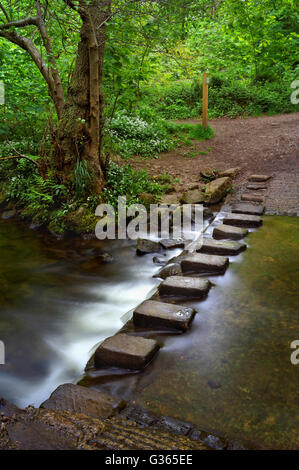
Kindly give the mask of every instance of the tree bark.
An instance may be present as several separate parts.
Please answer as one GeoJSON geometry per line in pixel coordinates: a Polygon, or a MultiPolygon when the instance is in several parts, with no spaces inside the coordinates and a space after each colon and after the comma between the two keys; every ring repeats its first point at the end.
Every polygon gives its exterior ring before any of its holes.
{"type": "Polygon", "coordinates": [[[62,120],[59,125],[55,152],[58,159],[58,164],[63,172],[68,172],[73,168],[76,161],[87,160],[94,182],[94,189],[100,193],[104,184],[103,164],[100,157],[101,153],[102,119],[103,100],[101,86],[106,35],[105,34],[105,25],[110,13],[111,0],[93,0],[87,7],[82,1],[79,11],[82,23],[75,67],[69,87],[62,120]]]}

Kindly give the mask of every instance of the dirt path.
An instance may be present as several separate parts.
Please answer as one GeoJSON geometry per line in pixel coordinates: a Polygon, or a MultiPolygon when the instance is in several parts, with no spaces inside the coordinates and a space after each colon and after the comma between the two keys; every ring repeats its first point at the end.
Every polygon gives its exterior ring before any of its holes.
{"type": "MultiPolygon", "coordinates": [[[[287,213],[296,213],[299,209],[299,122],[299,113],[270,116],[254,117],[243,119],[218,119],[209,122],[216,135],[210,140],[203,142],[195,141],[192,147],[182,147],[174,151],[161,154],[158,160],[144,160],[134,162],[133,166],[138,169],[146,168],[150,175],[158,175],[162,173],[167,173],[180,179],[182,183],[186,184],[197,181],[201,170],[208,167],[221,171],[234,167],[241,167],[242,171],[234,182],[235,192],[234,198],[250,174],[255,173],[271,174],[274,178],[266,195],[266,205],[268,212],[287,213]],[[207,152],[201,155],[200,152],[207,152]]],[[[189,120],[183,122],[197,123],[201,120],[189,120]]]]}

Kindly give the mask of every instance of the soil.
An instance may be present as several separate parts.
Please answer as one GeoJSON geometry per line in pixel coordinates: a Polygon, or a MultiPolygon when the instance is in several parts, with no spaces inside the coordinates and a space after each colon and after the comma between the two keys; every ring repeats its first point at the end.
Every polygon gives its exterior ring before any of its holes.
{"type": "MultiPolygon", "coordinates": [[[[210,126],[215,130],[215,135],[212,139],[205,141],[194,141],[192,146],[178,148],[173,151],[161,154],[157,160],[136,160],[132,166],[137,169],[145,168],[151,176],[167,173],[178,179],[185,185],[198,181],[200,171],[206,168],[216,169],[220,171],[235,167],[240,167],[241,171],[234,182],[235,188],[242,186],[251,174],[267,174],[272,175],[274,184],[269,187],[266,200],[266,207],[268,202],[269,210],[275,213],[297,211],[299,199],[298,187],[299,165],[299,113],[234,119],[223,118],[210,121],[210,126]]],[[[185,120],[180,122],[199,123],[201,120],[185,120]]]]}

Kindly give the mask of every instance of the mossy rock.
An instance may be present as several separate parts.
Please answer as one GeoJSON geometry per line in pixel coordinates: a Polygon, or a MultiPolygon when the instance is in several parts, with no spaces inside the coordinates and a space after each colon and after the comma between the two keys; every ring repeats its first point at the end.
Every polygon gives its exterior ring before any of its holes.
{"type": "Polygon", "coordinates": [[[150,207],[151,204],[155,204],[157,199],[155,195],[153,194],[144,192],[139,194],[139,198],[141,203],[142,204],[146,207],[150,207]]]}
{"type": "Polygon", "coordinates": [[[94,232],[97,221],[97,219],[93,212],[92,212],[87,208],[82,206],[75,211],[68,214],[65,218],[65,227],[66,231],[73,232],[77,234],[89,233],[94,232]]]}

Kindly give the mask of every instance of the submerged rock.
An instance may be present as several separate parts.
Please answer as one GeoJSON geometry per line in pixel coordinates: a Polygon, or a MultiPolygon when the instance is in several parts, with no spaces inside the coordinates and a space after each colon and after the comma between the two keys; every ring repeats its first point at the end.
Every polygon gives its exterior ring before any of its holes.
{"type": "Polygon", "coordinates": [[[155,277],[165,279],[170,276],[175,276],[173,275],[181,274],[182,270],[181,271],[181,266],[179,262],[174,262],[176,263],[170,263],[168,264],[164,267],[156,274],[152,277],[155,277]]]}
{"type": "Polygon", "coordinates": [[[2,214],[2,219],[7,220],[16,216],[17,212],[15,209],[11,209],[13,210],[4,211],[2,214]]]}

